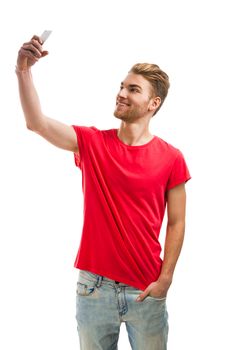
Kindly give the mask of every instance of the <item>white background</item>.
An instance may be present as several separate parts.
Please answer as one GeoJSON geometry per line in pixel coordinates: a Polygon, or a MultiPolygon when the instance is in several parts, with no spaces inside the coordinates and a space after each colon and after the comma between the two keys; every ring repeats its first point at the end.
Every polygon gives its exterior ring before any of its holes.
{"type": "MultiPolygon", "coordinates": [[[[29,40],[33,34],[41,34],[44,29],[52,29],[53,33],[44,46],[51,53],[33,68],[34,79],[41,101],[44,113],[67,124],[93,125],[101,129],[106,129],[119,126],[119,121],[113,117],[115,98],[120,83],[135,62],[151,62],[159,64],[170,76],[171,86],[168,97],[159,113],[151,122],[150,131],[182,150],[193,178],[187,184],[187,206],[186,239],[169,294],[168,301],[170,320],[169,350],[232,349],[232,252],[232,128],[231,119],[233,115],[232,100],[233,57],[232,52],[232,15],[229,1],[182,0],[144,1],[111,0],[61,1],[9,1],[0,9],[1,43],[0,114],[1,118],[0,137],[1,167],[0,198],[1,204],[0,237],[0,348],[5,350],[16,349],[32,350],[47,349],[79,349],[75,317],[75,293],[77,273],[73,266],[79,243],[82,225],[82,206],[81,171],[74,166],[72,153],[60,150],[26,129],[18,96],[17,81],[14,71],[17,53],[22,43],[29,40]]],[[[124,325],[122,325],[119,343],[119,349],[130,349],[124,325]]],[[[165,223],[161,232],[164,237],[165,223]]]]}

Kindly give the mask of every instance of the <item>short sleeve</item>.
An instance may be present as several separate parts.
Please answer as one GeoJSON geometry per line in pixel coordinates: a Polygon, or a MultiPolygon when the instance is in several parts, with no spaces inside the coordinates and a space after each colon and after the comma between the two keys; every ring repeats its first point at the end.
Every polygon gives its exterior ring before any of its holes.
{"type": "Polygon", "coordinates": [[[174,187],[182,183],[186,182],[191,179],[190,173],[183,155],[178,149],[178,153],[174,162],[167,184],[166,190],[169,190],[174,187]]]}
{"type": "Polygon", "coordinates": [[[85,156],[85,150],[88,146],[90,139],[94,133],[95,133],[99,130],[96,127],[92,126],[88,127],[86,126],[82,126],[72,125],[76,134],[77,138],[78,149],[79,149],[78,153],[74,153],[74,157],[75,165],[81,169],[82,163],[85,156]]]}

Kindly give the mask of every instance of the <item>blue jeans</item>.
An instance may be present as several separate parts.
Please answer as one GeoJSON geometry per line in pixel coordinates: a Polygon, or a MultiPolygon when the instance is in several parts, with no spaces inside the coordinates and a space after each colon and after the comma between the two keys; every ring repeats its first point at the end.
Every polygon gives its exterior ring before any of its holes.
{"type": "Polygon", "coordinates": [[[148,296],[141,302],[134,301],[142,291],[130,286],[84,270],[80,270],[77,285],[76,316],[81,350],[118,350],[117,346],[120,330],[121,323],[125,322],[130,344],[133,350],[167,350],[168,323],[168,316],[166,306],[166,298],[160,299],[148,296]]]}

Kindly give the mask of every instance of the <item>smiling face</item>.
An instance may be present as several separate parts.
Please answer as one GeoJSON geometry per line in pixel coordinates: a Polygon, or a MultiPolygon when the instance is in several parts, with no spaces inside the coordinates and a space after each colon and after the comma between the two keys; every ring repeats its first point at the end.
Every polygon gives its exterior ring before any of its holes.
{"type": "Polygon", "coordinates": [[[154,96],[152,87],[149,81],[145,79],[142,75],[131,73],[129,73],[125,79],[121,84],[119,93],[117,94],[116,101],[116,107],[114,113],[115,117],[124,121],[131,122],[131,123],[141,118],[146,117],[152,116],[154,112],[158,107],[160,103],[160,98],[154,96]]]}

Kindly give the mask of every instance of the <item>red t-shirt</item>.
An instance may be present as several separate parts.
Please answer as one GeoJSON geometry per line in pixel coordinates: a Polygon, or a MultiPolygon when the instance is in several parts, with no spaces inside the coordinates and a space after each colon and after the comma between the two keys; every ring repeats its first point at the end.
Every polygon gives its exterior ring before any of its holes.
{"type": "Polygon", "coordinates": [[[179,184],[187,181],[191,178],[183,156],[180,151],[157,136],[144,145],[132,146],[124,144],[117,136],[117,129],[100,130],[95,127],[73,126],[77,135],[79,154],[75,154],[75,163],[82,171],[82,188],[84,196],[84,217],[82,234],[79,248],[75,263],[76,268],[89,271],[143,290],[152,282],[157,280],[160,273],[162,261],[160,257],[161,247],[158,239],[166,207],[166,200],[165,195],[166,191],[179,184]]]}

